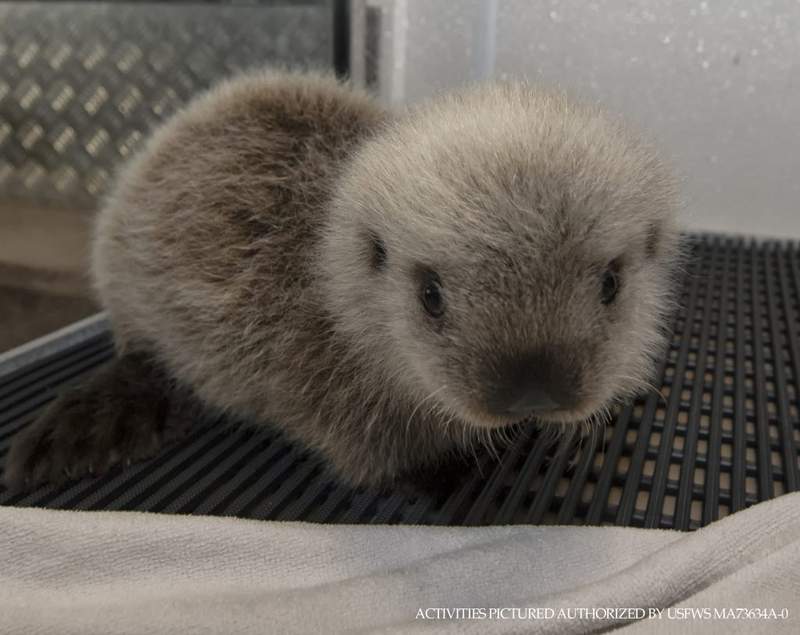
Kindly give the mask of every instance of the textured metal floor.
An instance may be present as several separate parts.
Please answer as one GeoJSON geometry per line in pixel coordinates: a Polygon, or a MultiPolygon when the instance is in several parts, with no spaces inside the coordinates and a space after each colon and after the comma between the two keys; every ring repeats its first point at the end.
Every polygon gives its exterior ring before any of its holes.
{"type": "MultiPolygon", "coordinates": [[[[484,469],[465,475],[464,483],[445,496],[414,498],[349,490],[332,483],[316,460],[267,431],[201,424],[184,443],[167,448],[154,460],[58,489],[47,487],[25,495],[11,495],[0,488],[0,504],[84,509],[139,510],[326,522],[464,524],[511,523],[581,523],[693,529],[757,502],[800,488],[800,244],[760,243],[706,236],[692,238],[694,255],[683,287],[682,310],[677,318],[671,348],[660,369],[661,388],[620,411],[614,422],[574,448],[537,443],[535,432],[528,430],[503,452],[499,464],[483,456],[484,469]]],[[[101,322],[64,336],[54,338],[0,364],[0,466],[14,433],[30,422],[63,385],[79,380],[113,355],[110,339],[101,322]]]]}

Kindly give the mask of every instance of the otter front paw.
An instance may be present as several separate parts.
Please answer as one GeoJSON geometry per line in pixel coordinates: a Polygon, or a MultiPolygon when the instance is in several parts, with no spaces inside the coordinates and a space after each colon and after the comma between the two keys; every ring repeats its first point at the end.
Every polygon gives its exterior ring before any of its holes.
{"type": "Polygon", "coordinates": [[[46,483],[58,485],[67,480],[77,479],[89,474],[102,474],[114,465],[124,461],[136,461],[152,456],[158,451],[161,443],[160,436],[153,423],[158,415],[156,405],[150,405],[144,411],[140,403],[135,412],[108,412],[106,408],[79,390],[57,399],[40,418],[16,436],[9,453],[5,469],[5,481],[9,489],[15,490],[31,488],[46,483]],[[100,416],[103,411],[112,418],[100,416]]]}
{"type": "Polygon", "coordinates": [[[188,400],[149,363],[138,356],[127,356],[116,360],[97,374],[85,385],[71,390],[54,401],[39,418],[15,436],[6,462],[4,479],[8,488],[16,491],[30,488],[46,483],[56,484],[90,475],[102,474],[114,465],[131,463],[151,457],[157,453],[165,436],[177,437],[184,435],[193,417],[186,408],[194,403],[188,400]]]}

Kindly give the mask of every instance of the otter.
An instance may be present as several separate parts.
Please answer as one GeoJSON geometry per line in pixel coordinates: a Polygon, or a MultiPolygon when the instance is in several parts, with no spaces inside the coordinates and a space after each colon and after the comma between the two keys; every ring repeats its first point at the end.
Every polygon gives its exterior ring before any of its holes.
{"type": "Polygon", "coordinates": [[[325,458],[342,480],[353,485],[389,486],[522,422],[573,426],[593,419],[646,388],[665,343],[680,251],[674,178],[649,144],[597,108],[523,82],[498,82],[460,89],[392,114],[369,95],[323,75],[261,71],[230,79],[199,97],[165,123],[121,173],[97,220],[91,265],[96,289],[111,321],[117,356],[100,374],[61,397],[13,441],[4,477],[11,487],[63,481],[154,454],[165,435],[165,411],[191,412],[195,405],[254,423],[269,423],[325,458]]]}

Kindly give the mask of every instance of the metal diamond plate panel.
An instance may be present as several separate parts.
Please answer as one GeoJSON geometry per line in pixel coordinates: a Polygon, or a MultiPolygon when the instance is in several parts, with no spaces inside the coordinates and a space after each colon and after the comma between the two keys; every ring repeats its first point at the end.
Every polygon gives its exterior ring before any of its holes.
{"type": "Polygon", "coordinates": [[[331,3],[297,3],[292,5],[75,3],[0,2],[0,198],[91,207],[106,188],[115,166],[132,153],[151,128],[197,92],[217,79],[247,67],[272,63],[281,65],[330,68],[334,57],[331,3]]]}

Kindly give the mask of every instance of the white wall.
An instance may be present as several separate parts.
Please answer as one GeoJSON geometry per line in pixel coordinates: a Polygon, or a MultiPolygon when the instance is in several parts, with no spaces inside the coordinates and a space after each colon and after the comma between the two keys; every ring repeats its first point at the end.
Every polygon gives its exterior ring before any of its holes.
{"type": "MultiPolygon", "coordinates": [[[[688,227],[759,235],[800,237],[800,0],[751,1],[729,0],[698,2],[655,0],[602,1],[549,0],[364,0],[359,6],[370,4],[382,8],[380,92],[389,102],[418,101],[441,88],[488,76],[525,77],[560,86],[623,115],[656,140],[683,178],[687,207],[684,221],[688,227]]],[[[358,76],[358,32],[355,28],[354,68],[358,76]]]]}

